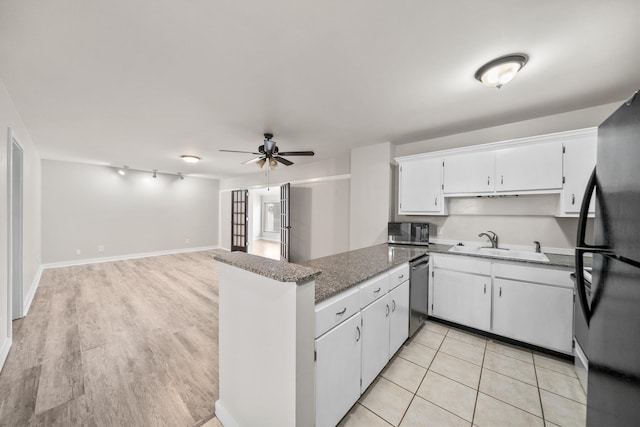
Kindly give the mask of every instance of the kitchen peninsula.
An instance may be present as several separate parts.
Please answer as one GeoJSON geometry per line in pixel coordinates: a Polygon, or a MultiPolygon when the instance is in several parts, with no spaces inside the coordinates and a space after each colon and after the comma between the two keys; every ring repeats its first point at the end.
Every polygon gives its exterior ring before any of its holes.
{"type": "Polygon", "coordinates": [[[383,244],[313,260],[301,265],[272,260],[240,252],[217,255],[219,275],[219,349],[220,397],[216,404],[216,414],[224,426],[253,425],[310,426],[315,425],[315,378],[314,365],[315,305],[376,276],[428,252],[428,248],[394,247],[383,244]]]}

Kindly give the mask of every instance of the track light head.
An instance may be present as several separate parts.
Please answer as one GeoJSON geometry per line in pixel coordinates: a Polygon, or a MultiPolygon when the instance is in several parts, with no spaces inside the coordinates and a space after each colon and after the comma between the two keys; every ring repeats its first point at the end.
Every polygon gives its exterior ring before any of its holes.
{"type": "Polygon", "coordinates": [[[152,177],[155,178],[157,178],[157,170],[155,169],[153,169],[153,173],[152,177]]]}
{"type": "Polygon", "coordinates": [[[178,172],[177,175],[181,180],[184,180],[184,175],[180,172],[178,172]]]}

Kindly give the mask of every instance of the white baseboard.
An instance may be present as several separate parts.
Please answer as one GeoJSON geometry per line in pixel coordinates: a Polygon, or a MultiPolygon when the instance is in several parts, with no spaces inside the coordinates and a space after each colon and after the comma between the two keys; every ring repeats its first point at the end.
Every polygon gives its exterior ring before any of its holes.
{"type": "Polygon", "coordinates": [[[231,415],[224,407],[220,400],[215,401],[215,415],[224,427],[239,427],[239,425],[231,415]]]}
{"type": "Polygon", "coordinates": [[[107,257],[95,258],[49,263],[42,265],[42,269],[47,269],[64,267],[82,265],[108,262],[133,259],[151,257],[174,254],[183,253],[204,251],[216,249],[220,249],[220,246],[202,246],[204,247],[199,247],[150,252],[131,254],[107,257]]]}
{"type": "Polygon", "coordinates": [[[8,356],[8,354],[12,344],[12,337],[7,337],[4,342],[0,348],[0,371],[3,367],[5,362],[8,356]]]}
{"type": "Polygon", "coordinates": [[[24,299],[23,312],[23,317],[27,315],[33,300],[39,284],[42,275],[43,267],[42,264],[38,269],[36,276],[33,281],[31,289],[24,299]]]}

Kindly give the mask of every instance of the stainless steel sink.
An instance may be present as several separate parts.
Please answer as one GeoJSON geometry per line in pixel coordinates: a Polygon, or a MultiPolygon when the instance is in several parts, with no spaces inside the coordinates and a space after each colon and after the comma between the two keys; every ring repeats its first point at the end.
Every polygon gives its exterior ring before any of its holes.
{"type": "Polygon", "coordinates": [[[542,253],[515,250],[491,248],[487,247],[463,246],[455,246],[448,250],[449,252],[456,253],[482,256],[503,259],[528,261],[549,262],[548,257],[542,253]]]}

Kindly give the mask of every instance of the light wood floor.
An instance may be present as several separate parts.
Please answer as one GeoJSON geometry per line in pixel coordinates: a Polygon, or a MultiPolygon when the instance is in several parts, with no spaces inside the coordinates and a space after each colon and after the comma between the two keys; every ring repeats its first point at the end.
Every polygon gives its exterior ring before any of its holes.
{"type": "Polygon", "coordinates": [[[199,425],[212,418],[218,393],[218,295],[217,274],[213,257],[217,251],[198,252],[45,270],[28,316],[13,323],[13,346],[0,376],[0,425],[87,426],[151,426],[155,425],[182,426],[199,425]]]}
{"type": "Polygon", "coordinates": [[[280,243],[272,241],[265,240],[259,239],[261,240],[254,240],[252,243],[251,252],[249,253],[256,255],[277,260],[280,260],[280,243]]]}

